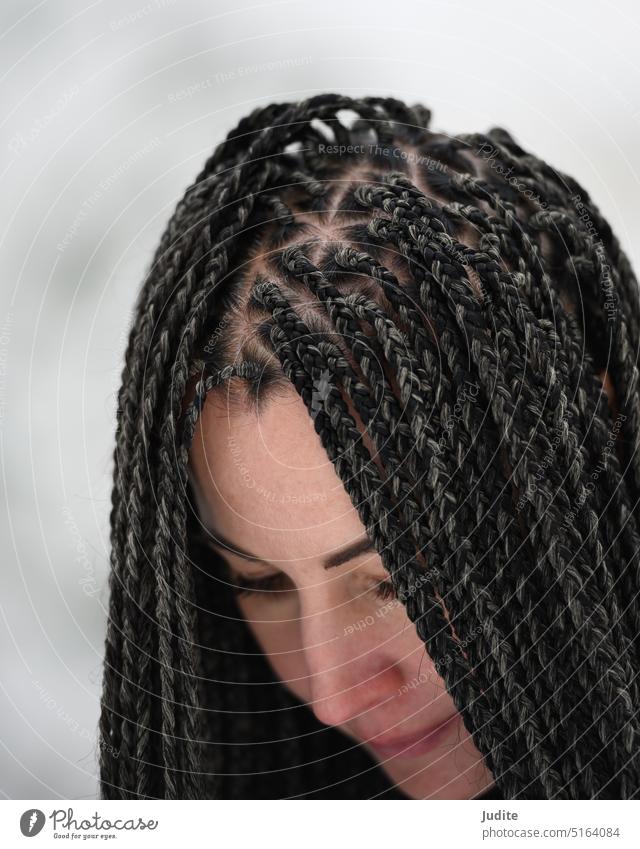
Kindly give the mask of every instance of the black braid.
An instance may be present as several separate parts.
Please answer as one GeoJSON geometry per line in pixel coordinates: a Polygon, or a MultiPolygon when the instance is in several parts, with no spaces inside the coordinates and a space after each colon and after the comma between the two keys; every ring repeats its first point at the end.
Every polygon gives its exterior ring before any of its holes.
{"type": "Polygon", "coordinates": [[[522,149],[503,128],[451,138],[430,130],[431,111],[395,99],[324,94],[296,103],[278,103],[255,109],[218,146],[173,211],[138,297],[119,392],[111,518],[110,606],[100,720],[102,798],[403,798],[368,755],[322,724],[277,681],[240,613],[222,561],[207,545],[188,481],[190,449],[207,394],[227,392],[227,403],[263,407],[279,387],[294,387],[311,412],[318,379],[329,374],[329,394],[313,424],[412,620],[504,798],[632,798],[639,794],[640,536],[638,524],[640,401],[636,360],[640,343],[640,299],[634,271],[610,227],[579,183],[522,149]],[[611,410],[597,372],[609,368],[618,401],[611,410]],[[350,126],[343,118],[345,109],[357,114],[350,126]],[[370,437],[375,460],[362,440],[370,437]]]}

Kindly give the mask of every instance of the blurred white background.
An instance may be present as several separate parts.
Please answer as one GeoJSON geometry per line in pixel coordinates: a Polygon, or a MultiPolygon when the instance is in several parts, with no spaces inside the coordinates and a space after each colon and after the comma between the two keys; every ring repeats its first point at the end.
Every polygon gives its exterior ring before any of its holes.
{"type": "Polygon", "coordinates": [[[640,11],[632,0],[609,2],[501,2],[394,0],[247,3],[242,0],[117,0],[92,2],[4,0],[0,14],[2,125],[0,137],[2,188],[0,343],[0,443],[3,497],[0,518],[4,551],[0,600],[0,795],[8,799],[97,797],[97,729],[108,573],[108,522],[116,398],[125,343],[135,295],[168,216],[211,152],[237,120],[258,105],[332,91],[352,95],[389,95],[432,108],[432,128],[452,134],[504,127],[523,145],[581,182],[610,221],[636,268],[640,268],[640,214],[638,170],[640,163],[640,11]]]}

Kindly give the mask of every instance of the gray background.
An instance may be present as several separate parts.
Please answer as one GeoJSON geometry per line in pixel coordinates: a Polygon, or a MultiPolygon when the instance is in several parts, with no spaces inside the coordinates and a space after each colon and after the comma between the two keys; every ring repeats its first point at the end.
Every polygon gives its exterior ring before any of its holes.
{"type": "Polygon", "coordinates": [[[504,125],[521,144],[581,181],[611,222],[636,268],[640,266],[638,175],[640,140],[640,19],[633,2],[446,2],[394,0],[250,3],[165,0],[85,3],[3,1],[0,23],[2,118],[0,145],[2,188],[0,342],[0,443],[3,496],[0,517],[4,553],[0,597],[0,794],[7,799],[90,798],[97,796],[96,737],[106,602],[108,519],[116,394],[134,297],[167,218],[217,142],[253,106],[330,91],[354,95],[391,95],[432,108],[432,128],[453,134],[504,125]]]}

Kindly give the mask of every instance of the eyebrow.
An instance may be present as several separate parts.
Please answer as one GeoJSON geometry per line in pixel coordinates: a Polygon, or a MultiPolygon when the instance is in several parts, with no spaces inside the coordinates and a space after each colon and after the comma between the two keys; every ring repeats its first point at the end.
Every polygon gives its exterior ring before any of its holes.
{"type": "MultiPolygon", "coordinates": [[[[322,564],[325,569],[335,568],[352,560],[361,554],[370,552],[375,550],[373,543],[369,537],[367,536],[326,557],[322,564]]],[[[208,539],[209,543],[229,550],[233,553],[244,559],[255,562],[263,563],[273,566],[273,564],[245,551],[238,546],[228,540],[220,533],[210,528],[205,529],[212,535],[213,539],[208,539]]]]}

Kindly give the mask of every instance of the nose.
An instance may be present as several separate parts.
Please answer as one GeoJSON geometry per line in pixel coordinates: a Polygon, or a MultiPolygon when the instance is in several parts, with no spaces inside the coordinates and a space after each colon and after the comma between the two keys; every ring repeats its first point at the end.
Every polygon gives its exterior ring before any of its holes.
{"type": "Polygon", "coordinates": [[[345,725],[378,706],[389,702],[399,694],[403,676],[385,647],[385,629],[381,620],[372,615],[355,619],[351,605],[333,602],[323,609],[307,610],[301,609],[301,627],[302,645],[309,678],[309,706],[322,724],[336,726],[345,725]]]}

